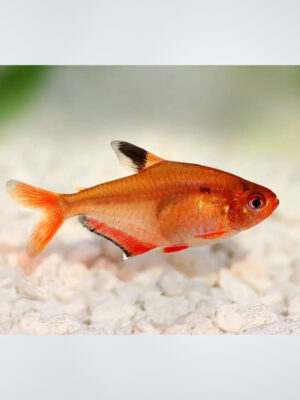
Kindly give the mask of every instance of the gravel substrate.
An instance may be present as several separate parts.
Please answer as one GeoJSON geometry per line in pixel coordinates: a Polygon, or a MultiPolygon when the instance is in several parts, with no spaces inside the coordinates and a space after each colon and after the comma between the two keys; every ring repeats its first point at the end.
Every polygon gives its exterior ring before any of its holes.
{"type": "MultiPolygon", "coordinates": [[[[67,221],[46,250],[36,259],[30,262],[25,253],[24,248],[37,215],[20,207],[7,198],[4,188],[5,180],[13,178],[52,190],[71,192],[76,185],[89,186],[125,175],[109,145],[109,139],[65,138],[64,141],[16,136],[2,140],[0,152],[1,188],[0,255],[0,333],[5,334],[72,334],[79,333],[104,334],[300,334],[300,189],[299,185],[300,165],[297,161],[286,161],[257,154],[255,161],[235,152],[233,157],[206,144],[200,152],[197,142],[179,148],[173,141],[150,142],[143,145],[159,155],[174,159],[201,163],[225,169],[267,186],[277,194],[281,202],[274,215],[258,226],[218,244],[171,254],[163,254],[158,251],[123,261],[121,252],[117,247],[82,228],[76,219],[67,221]]],[[[128,140],[143,146],[142,139],[129,137],[128,140]]]]}

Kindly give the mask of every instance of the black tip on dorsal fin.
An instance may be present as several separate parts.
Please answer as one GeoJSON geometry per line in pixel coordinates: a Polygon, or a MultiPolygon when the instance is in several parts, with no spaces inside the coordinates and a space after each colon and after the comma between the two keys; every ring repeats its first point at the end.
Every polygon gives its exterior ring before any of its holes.
{"type": "Polygon", "coordinates": [[[152,165],[162,161],[162,159],[158,157],[139,147],[124,141],[112,141],[111,144],[112,147],[115,151],[121,164],[123,164],[132,169],[136,172],[138,172],[152,165]]]}

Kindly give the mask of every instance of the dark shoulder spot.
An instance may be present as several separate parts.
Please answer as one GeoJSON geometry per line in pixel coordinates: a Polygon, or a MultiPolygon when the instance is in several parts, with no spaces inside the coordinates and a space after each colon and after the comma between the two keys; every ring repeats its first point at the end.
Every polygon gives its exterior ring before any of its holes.
{"type": "Polygon", "coordinates": [[[201,185],[200,190],[201,191],[199,192],[204,193],[210,194],[210,188],[206,187],[202,187],[201,185]]]}
{"type": "Polygon", "coordinates": [[[244,191],[248,191],[250,189],[249,185],[246,181],[242,181],[240,182],[244,191]]]}

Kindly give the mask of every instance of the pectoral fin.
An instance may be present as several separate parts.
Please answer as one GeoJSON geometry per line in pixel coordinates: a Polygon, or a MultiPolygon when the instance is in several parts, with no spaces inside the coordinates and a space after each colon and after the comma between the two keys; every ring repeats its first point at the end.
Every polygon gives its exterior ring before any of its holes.
{"type": "Polygon", "coordinates": [[[122,231],[112,227],[98,220],[88,216],[82,216],[78,218],[82,225],[91,231],[113,242],[124,252],[127,257],[131,257],[145,253],[155,248],[157,246],[147,243],[145,243],[126,233],[122,231]]]}
{"type": "Polygon", "coordinates": [[[185,245],[183,246],[175,246],[165,247],[163,250],[163,252],[168,253],[181,251],[186,249],[190,247],[185,245]]]}
{"type": "Polygon", "coordinates": [[[206,233],[208,234],[195,235],[194,237],[196,238],[205,239],[209,240],[216,239],[223,236],[228,233],[230,232],[226,231],[219,231],[221,232],[206,233]]]}

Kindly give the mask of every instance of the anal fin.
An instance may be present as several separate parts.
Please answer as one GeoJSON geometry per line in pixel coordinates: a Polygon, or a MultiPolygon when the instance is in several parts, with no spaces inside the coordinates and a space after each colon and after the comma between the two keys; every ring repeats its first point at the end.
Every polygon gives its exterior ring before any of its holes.
{"type": "Polygon", "coordinates": [[[145,243],[134,237],[118,229],[112,227],[98,220],[88,216],[82,216],[78,218],[82,225],[91,231],[113,242],[125,253],[126,257],[130,257],[142,254],[147,252],[157,247],[153,244],[145,243]]]}

